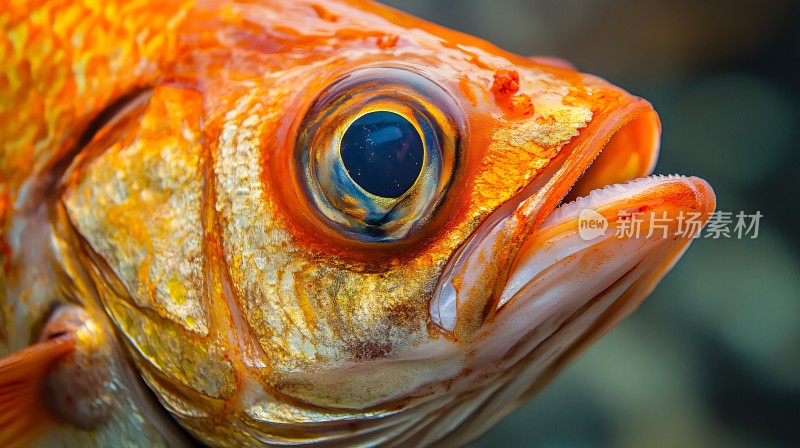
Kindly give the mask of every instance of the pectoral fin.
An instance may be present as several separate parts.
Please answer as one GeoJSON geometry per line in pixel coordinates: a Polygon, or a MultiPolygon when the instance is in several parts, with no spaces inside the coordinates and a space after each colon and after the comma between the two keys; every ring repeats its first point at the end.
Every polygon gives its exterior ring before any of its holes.
{"type": "Polygon", "coordinates": [[[45,381],[49,372],[62,357],[73,351],[75,344],[73,338],[69,335],[62,334],[31,346],[0,359],[0,446],[7,447],[22,446],[29,442],[44,427],[54,422],[53,418],[45,403],[43,392],[45,381]]]}

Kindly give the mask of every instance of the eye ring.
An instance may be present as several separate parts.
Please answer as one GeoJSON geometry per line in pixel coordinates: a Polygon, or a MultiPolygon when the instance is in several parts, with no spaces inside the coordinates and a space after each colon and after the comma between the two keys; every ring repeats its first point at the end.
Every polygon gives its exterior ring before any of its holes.
{"type": "MultiPolygon", "coordinates": [[[[337,79],[318,96],[306,113],[299,127],[296,144],[295,171],[301,177],[297,180],[319,221],[347,238],[364,242],[394,242],[402,240],[417,232],[432,218],[446,194],[456,169],[459,149],[465,142],[466,122],[463,112],[451,95],[442,87],[417,72],[397,67],[375,67],[353,71],[337,79]],[[397,188],[372,182],[366,189],[349,170],[342,153],[342,147],[352,142],[342,141],[352,128],[360,135],[357,127],[364,124],[365,117],[379,117],[389,120],[381,130],[390,129],[408,139],[412,129],[422,144],[421,153],[416,148],[419,170],[411,183],[400,173],[391,170],[408,169],[396,164],[365,175],[389,174],[388,179],[398,181],[397,188]]],[[[390,150],[403,143],[396,140],[389,142],[390,150]]]]}

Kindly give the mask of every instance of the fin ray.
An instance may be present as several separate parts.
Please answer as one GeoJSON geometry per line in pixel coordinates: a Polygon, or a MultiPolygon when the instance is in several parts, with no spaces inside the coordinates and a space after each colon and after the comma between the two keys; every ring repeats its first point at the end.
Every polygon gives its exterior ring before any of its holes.
{"type": "Polygon", "coordinates": [[[46,406],[41,392],[43,383],[52,366],[62,357],[74,350],[74,340],[68,336],[61,336],[38,343],[0,359],[0,446],[6,447],[23,446],[33,438],[40,430],[53,421],[46,406]]]}

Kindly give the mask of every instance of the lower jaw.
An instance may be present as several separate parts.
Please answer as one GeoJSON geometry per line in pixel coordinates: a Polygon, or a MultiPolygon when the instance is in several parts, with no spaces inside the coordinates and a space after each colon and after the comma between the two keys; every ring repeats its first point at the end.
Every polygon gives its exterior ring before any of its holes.
{"type": "Polygon", "coordinates": [[[544,306],[536,317],[541,321],[543,313],[559,311],[574,295],[607,287],[627,273],[634,263],[652,262],[657,264],[652,273],[641,272],[640,277],[648,277],[649,292],[674,263],[706,221],[716,205],[712,188],[702,179],[677,176],[649,176],[625,183],[607,186],[559,207],[548,216],[540,226],[525,239],[514,261],[498,305],[499,315],[516,301],[539,300],[553,290],[559,290],[564,299],[558,299],[548,308],[544,306]],[[684,222],[686,216],[696,216],[699,226],[688,232],[684,222]]]}
{"type": "Polygon", "coordinates": [[[518,377],[528,379],[520,393],[525,394],[538,390],[572,359],[599,338],[623,318],[636,309],[685,251],[692,241],[692,234],[677,238],[672,235],[677,231],[674,222],[668,230],[669,236],[654,235],[645,238],[653,223],[648,218],[643,222],[641,239],[632,237],[619,238],[612,231],[590,240],[582,239],[578,233],[578,215],[583,208],[592,208],[608,219],[615,219],[618,212],[642,207],[674,217],[680,212],[703,214],[703,223],[716,204],[709,184],[700,179],[675,176],[651,176],[622,184],[608,186],[560,207],[550,215],[524,245],[517,258],[499,304],[497,314],[483,328],[475,351],[485,357],[480,364],[494,367],[512,382],[519,382],[518,377]]]}

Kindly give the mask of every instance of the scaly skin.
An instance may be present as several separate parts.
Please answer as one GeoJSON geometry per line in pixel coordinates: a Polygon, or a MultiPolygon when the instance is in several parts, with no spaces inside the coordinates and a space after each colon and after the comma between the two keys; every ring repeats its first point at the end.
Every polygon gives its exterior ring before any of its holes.
{"type": "Polygon", "coordinates": [[[160,421],[158,405],[146,395],[146,390],[130,372],[130,364],[112,339],[112,328],[91,291],[67,280],[69,267],[59,266],[54,252],[60,241],[50,244],[52,215],[51,206],[58,197],[56,183],[61,164],[73,157],[82,134],[93,118],[111,102],[138,86],[149,86],[159,77],[162,62],[175,52],[175,32],[190,2],[162,3],[157,11],[150,2],[128,1],[124,2],[9,0],[0,7],[0,59],[2,66],[0,73],[0,268],[0,354],[7,354],[35,343],[53,304],[71,301],[82,304],[105,328],[90,344],[105,350],[114,346],[117,357],[108,360],[115,389],[113,407],[108,409],[109,423],[90,431],[79,430],[69,422],[49,428],[35,443],[45,445],[106,446],[118,444],[166,446],[178,444],[184,436],[160,421]]]}
{"type": "MultiPolygon", "coordinates": [[[[111,368],[123,390],[112,406],[115,425],[97,424],[86,430],[66,421],[44,435],[100,445],[111,440],[145,443],[170,443],[178,437],[129,375],[128,356],[161,404],[191,435],[210,445],[236,444],[464,442],[486,428],[465,429],[475,405],[492,402],[497,414],[532,386],[539,387],[551,373],[533,379],[496,400],[481,389],[484,384],[503,384],[536,358],[529,356],[509,367],[499,362],[519,341],[488,357],[475,353],[499,311],[498,301],[524,239],[542,222],[615,132],[626,129],[625,152],[610,151],[603,169],[580,188],[581,195],[596,187],[649,174],[655,161],[659,123],[649,104],[599,79],[504,52],[480,40],[432,25],[375,4],[356,1],[71,1],[31,2],[14,0],[0,12],[0,57],[5,67],[0,79],[0,243],[3,247],[0,298],[0,356],[30,345],[54,303],[70,302],[87,309],[120,355],[111,368]],[[435,83],[455,105],[460,121],[444,135],[456,142],[450,176],[434,210],[410,236],[391,243],[372,243],[349,237],[326,223],[306,188],[295,158],[304,117],[322,91],[342,75],[365,68],[411,71],[435,83]],[[451,328],[431,317],[430,305],[453,257],[503,204],[517,204],[530,197],[511,217],[518,224],[481,259],[478,277],[452,277],[460,296],[458,316],[451,328]]],[[[441,104],[421,97],[422,106],[438,117],[441,104]]],[[[320,133],[338,132],[332,123],[323,122],[320,133]]]]}

